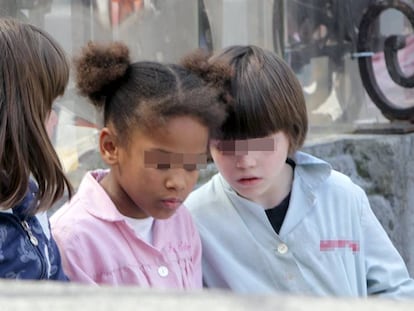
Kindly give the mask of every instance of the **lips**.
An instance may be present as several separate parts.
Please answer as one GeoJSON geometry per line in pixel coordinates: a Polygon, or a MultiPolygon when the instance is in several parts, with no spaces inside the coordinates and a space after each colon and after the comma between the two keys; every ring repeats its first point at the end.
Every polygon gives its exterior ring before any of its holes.
{"type": "Polygon", "coordinates": [[[261,181],[263,179],[258,177],[252,176],[247,176],[239,179],[237,181],[238,184],[246,186],[255,185],[261,181]]]}
{"type": "Polygon", "coordinates": [[[181,206],[183,202],[181,199],[175,198],[167,198],[169,199],[165,199],[161,200],[162,204],[164,207],[169,209],[174,210],[181,206]]]}

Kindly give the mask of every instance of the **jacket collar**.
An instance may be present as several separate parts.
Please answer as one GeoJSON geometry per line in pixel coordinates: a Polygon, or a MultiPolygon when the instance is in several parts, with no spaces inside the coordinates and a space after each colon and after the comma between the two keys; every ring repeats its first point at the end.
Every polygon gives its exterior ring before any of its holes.
{"type": "Polygon", "coordinates": [[[331,165],[324,161],[309,154],[302,152],[296,152],[293,157],[296,164],[295,171],[295,175],[300,176],[304,184],[311,190],[315,189],[319,186],[330,176],[332,169],[331,165]]]}
{"type": "Polygon", "coordinates": [[[109,169],[99,169],[93,171],[87,172],[82,180],[78,190],[78,194],[82,199],[86,201],[86,207],[87,212],[95,217],[109,222],[124,221],[124,217],[118,210],[109,196],[100,184],[100,181],[109,173],[109,169]]]}
{"type": "MultiPolygon", "coordinates": [[[[300,152],[296,152],[292,158],[295,163],[294,179],[291,198],[288,211],[279,234],[282,238],[294,229],[310,211],[312,211],[316,203],[316,198],[314,192],[330,175],[332,169],[331,165],[324,161],[306,153],[300,152]]],[[[257,204],[241,197],[236,193],[219,173],[221,183],[234,205],[236,209],[248,209],[251,217],[260,218],[262,223],[267,223],[267,217],[264,212],[264,209],[257,204]]],[[[266,226],[269,227],[262,230],[271,230],[271,226],[266,226]]],[[[245,212],[240,214],[245,214],[245,212]]]]}
{"type": "Polygon", "coordinates": [[[293,158],[296,164],[291,199],[288,210],[280,231],[280,236],[284,237],[288,234],[293,231],[296,226],[317,206],[317,201],[315,193],[316,189],[323,184],[326,179],[330,176],[332,168],[328,163],[311,155],[301,152],[296,152],[293,158]]]}

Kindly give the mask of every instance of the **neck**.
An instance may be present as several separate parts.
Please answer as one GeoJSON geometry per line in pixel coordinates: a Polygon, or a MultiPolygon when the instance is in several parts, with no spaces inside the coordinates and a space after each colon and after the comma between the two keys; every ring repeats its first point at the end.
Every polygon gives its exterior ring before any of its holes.
{"type": "Polygon", "coordinates": [[[292,166],[286,163],[281,174],[279,183],[275,184],[273,188],[269,189],[269,191],[272,191],[272,195],[266,196],[270,199],[263,202],[259,202],[265,209],[269,209],[279,205],[288,195],[291,191],[293,182],[294,174],[294,170],[292,166]]]}
{"type": "Polygon", "coordinates": [[[100,184],[107,193],[118,210],[122,215],[133,218],[144,218],[144,215],[141,214],[139,210],[131,199],[121,186],[116,182],[113,174],[112,169],[100,182],[100,184]]]}

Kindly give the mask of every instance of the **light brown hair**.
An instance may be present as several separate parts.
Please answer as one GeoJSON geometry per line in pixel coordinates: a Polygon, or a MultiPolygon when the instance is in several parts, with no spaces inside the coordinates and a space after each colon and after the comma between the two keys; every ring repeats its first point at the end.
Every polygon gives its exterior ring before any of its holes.
{"type": "Polygon", "coordinates": [[[0,50],[2,54],[0,58],[0,174],[0,203],[1,209],[12,208],[22,200],[28,190],[29,177],[33,179],[38,184],[37,199],[30,213],[48,209],[63,195],[66,187],[71,197],[72,187],[63,172],[61,164],[48,135],[45,127],[45,123],[52,109],[53,101],[59,96],[63,94],[69,78],[69,66],[64,52],[57,42],[48,34],[35,26],[9,18],[0,18],[0,50]]]}
{"type": "MultiPolygon", "coordinates": [[[[290,144],[290,154],[302,146],[306,136],[308,124],[306,106],[302,88],[293,71],[282,58],[272,52],[253,45],[245,46],[231,46],[210,56],[207,62],[211,65],[229,66],[233,74],[228,87],[228,96],[232,104],[228,106],[228,116],[221,128],[217,139],[243,139],[263,137],[282,131],[289,136],[290,144]]],[[[186,58],[192,58],[191,54],[186,58]]]]}

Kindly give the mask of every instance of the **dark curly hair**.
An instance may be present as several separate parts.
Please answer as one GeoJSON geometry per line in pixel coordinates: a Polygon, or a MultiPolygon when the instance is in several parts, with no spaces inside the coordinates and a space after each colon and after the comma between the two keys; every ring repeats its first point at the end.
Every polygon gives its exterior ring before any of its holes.
{"type": "MultiPolygon", "coordinates": [[[[129,129],[138,127],[149,130],[162,125],[171,117],[180,116],[189,116],[194,117],[207,127],[212,135],[218,130],[226,115],[226,105],[220,98],[219,88],[210,86],[198,75],[191,71],[187,66],[175,64],[164,64],[148,61],[142,61],[131,63],[128,48],[123,42],[113,42],[106,45],[90,42],[82,51],[79,57],[75,58],[76,76],[77,86],[81,94],[89,98],[95,106],[104,108],[104,124],[112,123],[115,127],[121,142],[128,139],[129,129]]],[[[230,72],[217,66],[210,71],[220,72],[222,81],[230,80],[230,72]]]]}

